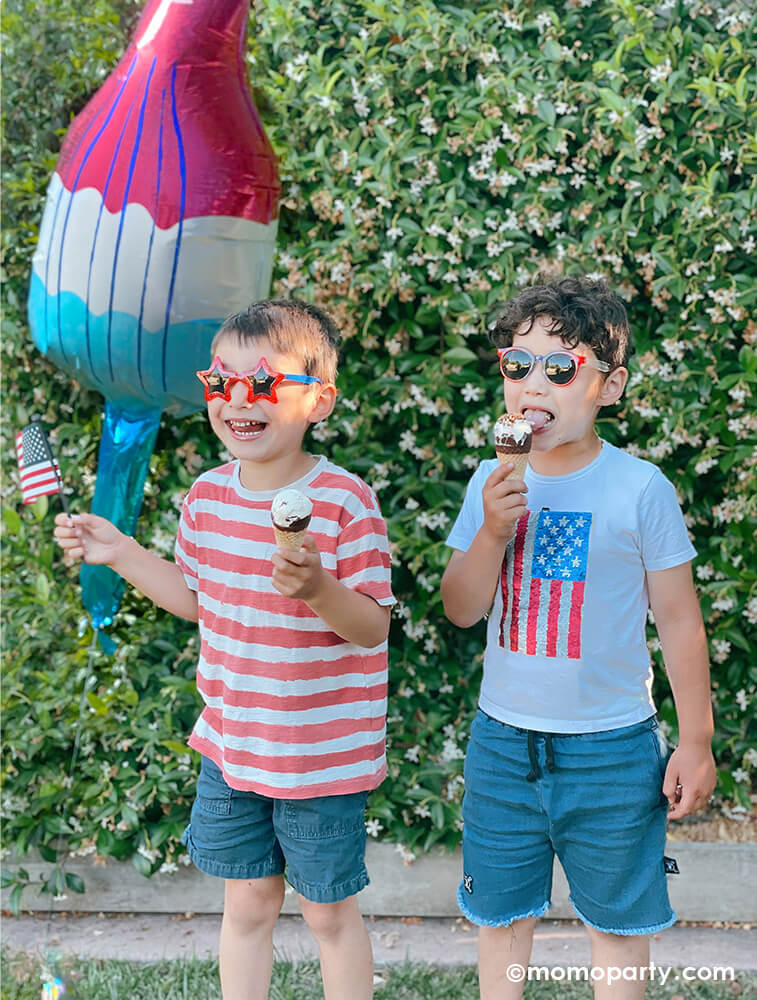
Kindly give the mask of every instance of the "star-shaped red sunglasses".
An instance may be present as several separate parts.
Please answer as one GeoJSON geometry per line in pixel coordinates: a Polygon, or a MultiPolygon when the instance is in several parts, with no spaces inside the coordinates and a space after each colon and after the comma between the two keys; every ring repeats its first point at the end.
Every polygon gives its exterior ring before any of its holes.
{"type": "Polygon", "coordinates": [[[305,384],[322,383],[321,379],[315,376],[281,373],[271,369],[265,358],[261,358],[256,369],[246,372],[233,372],[225,369],[220,358],[216,356],[208,370],[195,372],[205,388],[204,395],[206,401],[222,397],[227,401],[231,401],[231,391],[234,384],[240,381],[247,386],[247,402],[252,403],[259,399],[266,399],[273,403],[278,402],[276,389],[283,381],[305,384]]]}

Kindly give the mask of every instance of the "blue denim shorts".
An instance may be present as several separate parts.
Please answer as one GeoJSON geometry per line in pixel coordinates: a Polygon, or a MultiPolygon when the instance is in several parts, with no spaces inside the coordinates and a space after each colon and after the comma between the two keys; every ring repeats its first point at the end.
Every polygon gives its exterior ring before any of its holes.
{"type": "Polygon", "coordinates": [[[465,764],[465,789],[463,805],[463,876],[457,899],[463,914],[476,925],[503,926],[525,917],[542,915],[550,906],[554,854],[558,856],[568,880],[572,905],[583,922],[604,932],[626,935],[655,933],[676,921],[668,899],[664,855],[668,803],[661,790],[669,752],[654,717],[630,726],[598,733],[574,734],[532,733],[500,722],[479,711],[474,719],[465,764]]]}
{"type": "Polygon", "coordinates": [[[283,874],[299,894],[314,902],[334,903],[354,895],[369,883],[365,862],[365,808],[367,792],[303,799],[274,799],[251,792],[233,789],[226,783],[218,766],[203,756],[189,825],[181,837],[195,866],[206,874],[231,879],[253,879],[283,874]]]}

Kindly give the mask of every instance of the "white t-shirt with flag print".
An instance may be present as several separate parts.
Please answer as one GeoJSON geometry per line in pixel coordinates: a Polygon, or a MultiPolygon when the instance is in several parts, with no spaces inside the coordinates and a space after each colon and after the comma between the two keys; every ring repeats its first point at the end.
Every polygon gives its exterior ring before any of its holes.
{"type": "MultiPolygon", "coordinates": [[[[201,644],[196,683],[205,704],[188,743],[217,764],[229,786],[277,798],[305,798],[367,791],[379,785],[385,775],[385,721],[387,697],[387,641],[369,649],[342,640],[301,600],[283,596],[273,587],[271,558],[276,549],[270,511],[276,492],[249,491],[241,484],[237,460],[199,476],[184,501],[174,554],[189,587],[197,593],[201,644]]],[[[314,506],[309,531],[315,536],[324,568],[348,588],[367,595],[383,606],[393,605],[387,532],[374,493],[362,480],[322,457],[307,475],[288,486],[307,494],[314,506]]]]}
{"type": "MultiPolygon", "coordinates": [[[[655,466],[604,442],[596,460],[566,476],[540,476],[529,467],[526,474],[528,512],[518,522],[515,537],[508,544],[488,624],[480,707],[493,718],[521,728],[554,733],[598,732],[634,724],[653,715],[652,668],[646,641],[648,598],[645,572],[667,569],[691,560],[695,555],[672,484],[655,466]]],[[[495,459],[482,462],[471,478],[461,510],[446,544],[466,552],[484,521],[482,486],[497,464],[495,459]]]]}

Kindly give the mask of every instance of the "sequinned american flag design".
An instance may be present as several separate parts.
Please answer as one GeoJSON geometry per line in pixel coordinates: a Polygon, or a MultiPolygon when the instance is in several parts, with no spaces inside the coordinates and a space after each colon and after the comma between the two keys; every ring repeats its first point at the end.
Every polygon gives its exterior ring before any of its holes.
{"type": "Polygon", "coordinates": [[[528,511],[518,522],[515,538],[508,545],[502,567],[501,584],[503,611],[500,625],[499,644],[515,652],[551,657],[581,658],[581,627],[590,532],[592,515],[586,512],[563,512],[544,509],[540,511],[528,511]]]}

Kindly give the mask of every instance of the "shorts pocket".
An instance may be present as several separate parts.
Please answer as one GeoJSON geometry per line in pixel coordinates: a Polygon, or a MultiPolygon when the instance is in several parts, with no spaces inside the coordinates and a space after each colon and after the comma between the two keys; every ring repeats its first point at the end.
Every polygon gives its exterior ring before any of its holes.
{"type": "Polygon", "coordinates": [[[201,810],[209,814],[223,816],[227,816],[231,813],[232,790],[225,781],[221,771],[216,764],[207,758],[203,757],[197,785],[195,805],[201,810]]]}
{"type": "Polygon", "coordinates": [[[299,840],[319,840],[340,837],[350,834],[365,834],[365,808],[367,797],[366,791],[350,794],[288,801],[285,812],[288,835],[299,840]]]}
{"type": "Polygon", "coordinates": [[[661,779],[664,780],[668,762],[672,752],[672,748],[658,724],[655,724],[649,735],[652,740],[661,779]]]}

